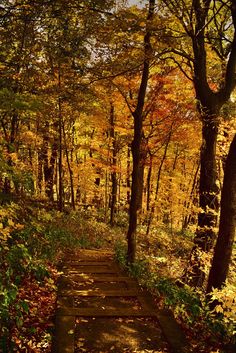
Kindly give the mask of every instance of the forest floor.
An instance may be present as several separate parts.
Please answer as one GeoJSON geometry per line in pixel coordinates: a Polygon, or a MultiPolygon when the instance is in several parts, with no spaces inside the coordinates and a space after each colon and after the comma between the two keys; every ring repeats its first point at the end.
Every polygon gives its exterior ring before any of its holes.
{"type": "Polygon", "coordinates": [[[158,309],[149,293],[138,285],[137,281],[132,278],[122,271],[114,260],[113,252],[98,250],[81,250],[76,252],[65,254],[61,267],[62,273],[59,279],[58,288],[55,337],[52,352],[61,353],[80,353],[84,352],[95,353],[106,353],[110,352],[123,353],[142,353],[146,352],[153,353],[187,352],[187,342],[183,333],[170,311],[158,309]]]}
{"type": "MultiPolygon", "coordinates": [[[[183,285],[175,285],[186,267],[193,242],[190,231],[183,233],[171,231],[162,225],[155,225],[147,238],[143,225],[138,228],[137,259],[131,269],[126,267],[126,233],[127,219],[126,214],[118,220],[115,227],[110,227],[98,213],[80,211],[65,213],[27,206],[10,205],[4,208],[4,224],[8,224],[5,230],[9,230],[9,235],[0,251],[0,353],[50,353],[55,330],[55,314],[59,305],[65,305],[70,308],[72,315],[63,316],[75,317],[76,323],[70,330],[75,342],[75,353],[84,352],[94,352],[83,343],[88,341],[86,334],[92,331],[104,328],[119,332],[117,327],[127,327],[127,343],[132,344],[130,336],[134,336],[138,327],[151,326],[150,330],[158,343],[168,341],[166,333],[164,338],[159,338],[164,334],[160,328],[160,317],[156,326],[156,318],[128,317],[117,317],[111,320],[108,316],[104,319],[75,315],[73,310],[82,310],[84,305],[88,310],[88,304],[85,299],[78,298],[78,293],[68,296],[68,290],[75,285],[77,290],[78,281],[72,278],[77,276],[73,268],[58,267],[63,258],[67,262],[76,258],[76,262],[84,254],[86,262],[103,262],[117,260],[125,272],[116,276],[108,285],[107,291],[120,290],[129,291],[128,286],[116,278],[123,277],[135,279],[143,289],[148,290],[152,295],[155,314],[164,310],[171,311],[184,332],[190,347],[190,353],[235,353],[235,347],[235,316],[236,312],[235,295],[235,262],[232,261],[229,278],[231,287],[227,287],[220,298],[222,304],[219,315],[212,314],[206,306],[204,299],[204,290],[198,291],[183,285]],[[71,273],[72,284],[68,283],[68,288],[62,289],[59,278],[65,278],[64,270],[71,273]]],[[[104,311],[103,307],[109,306],[110,310],[120,305],[125,309],[139,309],[140,303],[137,298],[126,296],[120,301],[113,291],[113,296],[109,296],[109,302],[102,296],[89,296],[89,305],[100,313],[104,311]]],[[[128,347],[124,352],[168,352],[169,344],[153,348],[149,333],[140,336],[147,345],[137,345],[137,349],[128,347]]],[[[90,273],[88,281],[83,279],[79,273],[80,283],[84,282],[93,287],[94,283],[99,284],[105,290],[105,284],[99,279],[100,273],[90,273]]],[[[112,343],[109,351],[119,352],[112,343]]],[[[123,330],[120,334],[122,345],[124,338],[123,330]]],[[[107,338],[112,338],[112,334],[108,331],[107,338]]]]}

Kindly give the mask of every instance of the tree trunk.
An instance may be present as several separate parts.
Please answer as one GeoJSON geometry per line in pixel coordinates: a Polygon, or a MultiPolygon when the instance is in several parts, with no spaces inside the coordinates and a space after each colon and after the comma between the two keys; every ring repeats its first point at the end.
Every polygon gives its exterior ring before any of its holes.
{"type": "Polygon", "coordinates": [[[118,187],[117,178],[116,165],[117,167],[117,147],[115,137],[115,122],[114,107],[112,103],[111,102],[110,119],[110,137],[112,140],[112,152],[111,165],[112,169],[111,176],[111,180],[112,184],[111,189],[111,195],[110,216],[110,223],[113,227],[114,223],[114,217],[116,212],[117,194],[118,187]]]}
{"type": "MultiPolygon", "coordinates": [[[[41,153],[43,164],[44,177],[45,187],[45,193],[47,197],[48,197],[50,201],[53,201],[53,186],[54,182],[53,181],[55,164],[58,153],[58,146],[59,142],[57,137],[57,141],[53,142],[52,146],[51,147],[51,155],[49,160],[49,150],[50,132],[50,128],[49,123],[46,123],[46,125],[43,132],[43,145],[41,149],[41,153]]],[[[57,122],[53,124],[53,128],[57,131],[56,132],[58,136],[58,122],[57,122]]],[[[53,131],[53,134],[55,134],[55,131],[53,131]]]]}
{"type": "Polygon", "coordinates": [[[221,202],[221,212],[220,217],[219,232],[214,252],[213,260],[209,275],[207,290],[208,294],[214,288],[220,289],[224,284],[226,280],[229,269],[235,235],[236,219],[236,135],[235,135],[230,147],[229,153],[226,162],[225,170],[222,193],[221,202]]]}
{"type": "Polygon", "coordinates": [[[194,199],[195,191],[197,187],[197,183],[199,171],[200,164],[198,162],[197,168],[194,174],[191,190],[189,198],[189,200],[185,205],[185,210],[183,219],[182,230],[186,229],[188,226],[190,222],[193,217],[191,213],[191,206],[194,202],[194,199]]]}
{"type": "Polygon", "coordinates": [[[37,188],[39,191],[40,196],[42,193],[43,174],[43,160],[41,152],[41,148],[38,152],[38,165],[37,182],[37,188]]]}
{"type": "Polygon", "coordinates": [[[132,175],[131,196],[129,215],[129,226],[127,236],[128,245],[127,258],[127,263],[132,263],[135,261],[136,245],[137,212],[140,204],[140,191],[141,183],[140,181],[142,176],[141,169],[142,171],[141,165],[142,161],[141,158],[142,153],[143,125],[143,111],[146,92],[149,74],[149,69],[152,52],[151,41],[151,31],[149,27],[151,21],[154,13],[155,0],[149,0],[149,9],[147,19],[147,24],[146,33],[144,37],[144,60],[142,76],[138,96],[136,109],[133,113],[134,121],[134,136],[131,149],[132,149],[133,165],[132,175]]]}
{"type": "Polygon", "coordinates": [[[150,163],[147,176],[147,199],[146,203],[147,202],[146,209],[147,213],[150,209],[150,205],[151,193],[151,183],[152,169],[153,161],[153,157],[150,153],[150,163]]]}
{"type": "Polygon", "coordinates": [[[194,246],[191,253],[188,270],[186,272],[185,278],[188,284],[195,287],[203,285],[205,278],[205,273],[202,269],[201,251],[208,252],[212,249],[216,236],[215,230],[217,225],[217,219],[219,208],[219,202],[218,198],[219,190],[217,183],[218,178],[217,174],[216,155],[216,148],[218,129],[218,123],[215,118],[211,117],[204,117],[203,121],[202,134],[203,140],[200,159],[200,173],[199,196],[199,206],[201,210],[198,215],[198,224],[194,241],[194,246]]]}
{"type": "Polygon", "coordinates": [[[49,166],[48,154],[49,144],[49,124],[50,123],[46,122],[45,127],[42,128],[43,142],[41,148],[41,156],[43,164],[43,168],[45,187],[45,192],[47,196],[48,185],[49,173],[50,175],[49,166]]]}
{"type": "Polygon", "coordinates": [[[3,193],[6,194],[10,194],[11,192],[11,185],[10,181],[8,177],[5,177],[4,180],[3,193]]]}
{"type": "Polygon", "coordinates": [[[105,195],[104,204],[104,215],[105,223],[107,223],[108,214],[109,206],[109,194],[108,196],[109,190],[109,175],[107,170],[106,168],[105,177],[105,193],[104,197],[105,195]]]}
{"type": "MultiPolygon", "coordinates": [[[[63,182],[62,177],[63,179],[62,172],[63,174],[62,165],[62,125],[63,127],[62,120],[62,109],[61,98],[59,95],[58,100],[58,117],[59,137],[59,151],[58,170],[59,183],[58,194],[58,207],[59,211],[63,212],[63,182]]],[[[59,63],[58,74],[58,82],[59,94],[61,94],[61,78],[60,65],[59,63]]]]}
{"type": "Polygon", "coordinates": [[[160,163],[157,174],[156,187],[154,201],[151,208],[148,219],[147,226],[146,235],[148,236],[153,218],[155,210],[155,203],[156,205],[159,189],[160,181],[162,169],[163,166],[166,158],[169,145],[172,133],[172,129],[169,133],[166,143],[164,151],[161,162],[160,163]]]}
{"type": "Polygon", "coordinates": [[[212,248],[215,237],[215,233],[214,229],[217,224],[217,216],[219,208],[219,204],[218,197],[219,189],[216,183],[218,178],[217,174],[216,155],[216,149],[218,129],[218,124],[213,120],[205,120],[203,124],[202,132],[203,142],[201,153],[200,185],[199,194],[200,192],[200,197],[199,204],[201,211],[198,216],[198,227],[194,241],[194,242],[198,248],[204,251],[208,251],[212,248]]]}
{"type": "Polygon", "coordinates": [[[218,194],[219,190],[217,183],[216,148],[218,129],[218,123],[216,118],[204,116],[202,130],[202,134],[203,140],[201,149],[200,164],[199,200],[199,206],[201,210],[198,214],[198,224],[194,240],[194,245],[190,257],[188,268],[184,276],[187,283],[194,287],[200,287],[203,285],[205,278],[205,272],[201,269],[203,268],[201,251],[208,252],[212,249],[216,236],[215,230],[217,225],[217,219],[219,208],[218,194]]]}
{"type": "Polygon", "coordinates": [[[138,210],[142,211],[143,198],[144,180],[145,162],[145,161],[147,157],[147,146],[146,141],[144,137],[144,132],[142,131],[141,143],[140,150],[140,154],[139,173],[138,171],[139,176],[138,183],[139,183],[138,190],[138,210]]]}
{"type": "Polygon", "coordinates": [[[73,171],[71,167],[70,158],[68,149],[67,145],[65,129],[64,122],[62,122],[62,126],[63,136],[65,148],[66,159],[69,173],[70,181],[71,199],[71,205],[73,209],[74,211],[75,209],[75,199],[74,184],[73,175],[73,171]]]}
{"type": "MultiPolygon", "coordinates": [[[[51,155],[49,163],[49,166],[47,170],[47,178],[45,182],[45,190],[46,194],[49,199],[49,200],[53,201],[54,199],[53,194],[54,196],[54,189],[53,191],[54,181],[54,176],[55,164],[57,159],[58,153],[58,141],[55,141],[52,145],[51,150],[52,148],[51,155]]],[[[57,127],[58,129],[58,125],[56,125],[57,127]]]]}
{"type": "Polygon", "coordinates": [[[130,164],[131,164],[130,161],[131,149],[130,145],[128,145],[127,160],[127,175],[126,179],[127,193],[127,201],[128,205],[130,202],[130,189],[131,185],[130,180],[130,169],[131,171],[130,164]]]}
{"type": "Polygon", "coordinates": [[[113,227],[114,223],[114,217],[116,212],[116,208],[117,194],[118,186],[116,172],[113,171],[111,175],[112,186],[111,195],[111,200],[110,217],[110,223],[113,227]]]}

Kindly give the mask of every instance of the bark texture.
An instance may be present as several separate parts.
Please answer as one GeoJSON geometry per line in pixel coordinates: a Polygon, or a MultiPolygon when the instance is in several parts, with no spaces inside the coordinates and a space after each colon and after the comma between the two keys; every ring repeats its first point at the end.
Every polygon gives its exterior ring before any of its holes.
{"type": "Polygon", "coordinates": [[[230,147],[229,153],[226,162],[225,170],[222,193],[221,202],[221,210],[220,219],[219,232],[214,252],[213,260],[208,280],[207,290],[208,294],[214,288],[220,289],[224,284],[226,280],[229,268],[235,236],[236,220],[236,135],[235,135],[230,147]]]}

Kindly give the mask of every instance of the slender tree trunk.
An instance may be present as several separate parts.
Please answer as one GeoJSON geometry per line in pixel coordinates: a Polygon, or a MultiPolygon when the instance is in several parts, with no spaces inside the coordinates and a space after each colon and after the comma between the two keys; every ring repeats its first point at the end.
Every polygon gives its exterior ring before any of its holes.
{"type": "Polygon", "coordinates": [[[45,187],[45,192],[48,197],[48,186],[50,174],[49,159],[48,155],[49,143],[49,124],[47,121],[44,127],[42,127],[42,132],[43,142],[41,148],[41,156],[43,164],[44,183],[45,187]]]}
{"type": "Polygon", "coordinates": [[[190,194],[189,199],[190,200],[186,203],[185,210],[184,214],[185,214],[183,221],[182,230],[186,229],[190,222],[192,216],[190,213],[190,209],[193,202],[195,191],[197,186],[197,182],[199,171],[200,164],[198,162],[197,168],[194,175],[192,185],[190,194]]]}
{"type": "Polygon", "coordinates": [[[64,122],[62,122],[62,127],[63,135],[65,150],[66,157],[69,174],[70,180],[71,198],[71,205],[73,209],[74,211],[75,209],[75,199],[74,184],[73,175],[73,171],[71,167],[69,152],[68,150],[66,138],[65,127],[64,122]]]}
{"type": "Polygon", "coordinates": [[[140,190],[141,166],[142,161],[141,158],[142,151],[143,127],[143,112],[147,86],[149,74],[149,69],[152,53],[151,40],[150,42],[151,36],[150,23],[153,17],[155,4],[155,0],[149,0],[149,10],[147,20],[147,24],[146,33],[144,37],[144,61],[143,68],[142,77],[139,90],[136,109],[133,114],[134,120],[134,137],[132,143],[132,149],[133,165],[132,176],[131,197],[129,215],[129,226],[127,236],[128,245],[127,258],[127,263],[132,263],[135,261],[136,247],[136,238],[137,218],[137,214],[140,203],[140,190]]]}
{"type": "Polygon", "coordinates": [[[120,157],[118,161],[117,162],[117,163],[119,170],[117,177],[117,200],[118,202],[116,206],[116,213],[118,214],[120,210],[121,197],[122,183],[122,165],[120,157]]]}
{"type": "MultiPolygon", "coordinates": [[[[50,131],[50,127],[48,123],[47,122],[43,133],[43,143],[42,150],[43,168],[44,172],[45,190],[46,196],[50,199],[48,200],[53,201],[54,197],[53,196],[54,174],[55,164],[58,153],[59,144],[58,137],[56,137],[56,141],[52,143],[51,150],[51,155],[49,160],[49,151],[50,131]]],[[[57,135],[58,133],[58,126],[59,126],[58,122],[53,123],[53,127],[56,131],[57,135]]],[[[55,134],[55,130],[53,133],[55,134]]]]}
{"type": "Polygon", "coordinates": [[[116,210],[117,192],[118,188],[116,172],[113,171],[111,175],[112,186],[111,195],[111,200],[110,217],[110,223],[113,227],[114,223],[114,218],[116,211],[116,210]]]}
{"type": "Polygon", "coordinates": [[[219,232],[214,252],[213,260],[209,275],[207,289],[207,293],[211,292],[214,287],[220,289],[224,284],[227,278],[233,247],[235,237],[236,219],[236,135],[235,135],[230,147],[229,153],[226,162],[221,201],[221,212],[220,217],[219,232]]]}
{"type": "Polygon", "coordinates": [[[19,120],[18,115],[17,113],[13,113],[11,120],[11,124],[10,137],[10,143],[9,148],[10,148],[9,152],[12,152],[13,148],[14,150],[16,149],[12,147],[14,146],[18,130],[19,124],[19,120]]]}
{"type": "Polygon", "coordinates": [[[111,165],[112,169],[111,176],[111,180],[112,184],[111,189],[111,195],[110,216],[110,223],[113,227],[114,223],[114,216],[116,211],[117,195],[118,186],[117,183],[117,174],[116,170],[117,164],[117,147],[115,137],[115,119],[114,110],[114,106],[111,102],[110,119],[110,137],[112,140],[112,152],[111,165]]]}
{"type": "Polygon", "coordinates": [[[153,157],[150,153],[150,163],[147,176],[147,201],[146,201],[147,203],[146,207],[147,213],[150,209],[150,205],[151,191],[151,179],[152,173],[153,161],[153,157]]]}
{"type": "Polygon", "coordinates": [[[177,164],[179,156],[179,148],[178,145],[175,151],[175,155],[172,168],[172,172],[174,172],[177,166],[177,164]]]}
{"type": "Polygon", "coordinates": [[[105,207],[104,213],[105,223],[107,223],[108,214],[109,206],[109,199],[108,195],[109,185],[109,177],[108,172],[106,169],[105,178],[105,197],[104,204],[105,202],[104,209],[105,207]]]}
{"type": "MultiPolygon", "coordinates": [[[[4,133],[6,138],[7,144],[7,150],[9,154],[9,156],[7,159],[7,163],[10,168],[14,167],[13,166],[13,163],[9,153],[16,152],[18,149],[16,142],[16,139],[18,131],[19,123],[19,118],[17,113],[13,112],[10,122],[10,129],[9,133],[7,133],[6,128],[3,122],[2,121],[2,125],[4,128],[4,133]]],[[[12,184],[11,180],[13,181],[15,192],[17,195],[19,192],[19,181],[12,178],[10,179],[8,176],[5,176],[4,187],[4,193],[9,195],[12,191],[12,184]]]]}
{"type": "Polygon", "coordinates": [[[138,209],[141,213],[142,209],[143,199],[144,179],[145,166],[145,162],[147,155],[147,146],[146,141],[144,137],[144,132],[142,132],[141,142],[140,151],[140,157],[139,170],[138,175],[139,173],[138,184],[139,182],[138,191],[139,196],[138,201],[138,209]]]}
{"type": "Polygon", "coordinates": [[[10,194],[11,192],[11,185],[10,181],[8,177],[5,177],[4,180],[3,193],[6,194],[10,194]]]}
{"type": "MultiPolygon", "coordinates": [[[[51,148],[51,155],[49,163],[49,165],[47,173],[47,182],[45,186],[45,190],[47,197],[48,195],[49,200],[53,201],[54,199],[54,192],[53,188],[54,184],[54,176],[55,166],[58,154],[58,138],[57,141],[54,141],[51,148]]],[[[58,124],[56,124],[56,127],[58,131],[58,124]]]]}
{"type": "Polygon", "coordinates": [[[155,210],[155,207],[157,200],[159,190],[160,180],[162,169],[163,166],[166,158],[169,145],[171,137],[172,131],[173,130],[171,130],[168,136],[164,151],[163,156],[158,169],[156,184],[156,187],[154,201],[152,205],[148,219],[147,226],[146,235],[148,236],[153,218],[155,210]]]}
{"type": "Polygon", "coordinates": [[[37,179],[37,183],[40,196],[42,193],[43,174],[43,159],[41,153],[41,148],[38,152],[38,168],[37,179]]]}
{"type": "Polygon", "coordinates": [[[131,150],[130,145],[128,145],[127,158],[127,175],[126,179],[127,195],[127,202],[129,205],[130,201],[130,189],[131,185],[130,181],[130,177],[131,171],[130,173],[131,167],[130,159],[131,155],[131,150]]]}
{"type": "MultiPolygon", "coordinates": [[[[63,209],[63,177],[62,172],[63,174],[62,165],[62,111],[61,98],[59,95],[58,102],[58,117],[59,137],[59,151],[58,170],[59,183],[58,194],[58,205],[59,211],[62,211],[63,209]]],[[[61,94],[61,80],[60,63],[59,65],[58,72],[59,70],[58,77],[58,82],[59,94],[61,94]]]]}
{"type": "MultiPolygon", "coordinates": [[[[34,146],[30,146],[29,148],[28,146],[28,158],[30,165],[33,171],[33,161],[34,149],[32,147],[34,146]]],[[[29,122],[28,124],[28,128],[29,132],[31,131],[31,127],[29,122]]],[[[34,191],[35,193],[35,190],[34,191]]]]}

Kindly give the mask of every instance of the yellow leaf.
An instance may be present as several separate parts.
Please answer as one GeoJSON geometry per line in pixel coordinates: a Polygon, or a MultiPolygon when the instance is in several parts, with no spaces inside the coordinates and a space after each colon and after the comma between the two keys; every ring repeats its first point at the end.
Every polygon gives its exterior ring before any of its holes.
{"type": "Polygon", "coordinates": [[[224,310],[223,309],[221,305],[217,305],[215,308],[215,311],[218,313],[223,313],[224,310]]]}

